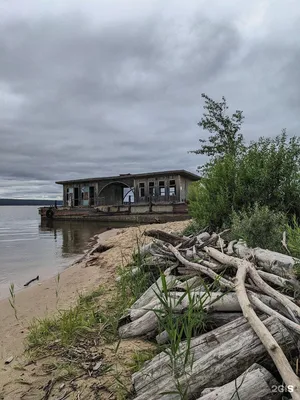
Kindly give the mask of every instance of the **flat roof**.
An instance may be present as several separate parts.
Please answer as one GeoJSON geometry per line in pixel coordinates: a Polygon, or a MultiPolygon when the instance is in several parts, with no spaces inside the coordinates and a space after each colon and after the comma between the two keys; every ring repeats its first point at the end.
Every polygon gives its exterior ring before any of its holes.
{"type": "Polygon", "coordinates": [[[173,175],[178,175],[183,176],[192,180],[195,181],[200,179],[200,176],[185,170],[170,170],[166,171],[159,171],[146,173],[132,174],[121,174],[116,176],[104,177],[97,177],[81,179],[72,180],[58,181],[54,183],[59,184],[63,184],[78,183],[90,181],[97,181],[116,180],[120,180],[126,178],[144,178],[152,176],[173,175]]]}

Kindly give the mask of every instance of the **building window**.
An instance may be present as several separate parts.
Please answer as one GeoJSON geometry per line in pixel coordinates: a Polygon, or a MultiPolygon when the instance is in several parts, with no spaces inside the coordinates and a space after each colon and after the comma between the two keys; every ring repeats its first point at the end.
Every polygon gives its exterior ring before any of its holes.
{"type": "Polygon", "coordinates": [[[154,182],[149,182],[149,196],[154,197],[155,195],[155,188],[154,184],[155,186],[154,182]]]}
{"type": "Polygon", "coordinates": [[[66,195],[66,200],[68,203],[69,197],[69,188],[67,188],[66,195]]]}
{"type": "Polygon", "coordinates": [[[176,194],[176,184],[175,180],[170,180],[169,187],[169,195],[171,196],[175,196],[176,194]]]}
{"type": "Polygon", "coordinates": [[[145,197],[145,183],[141,182],[140,184],[139,182],[139,196],[142,197],[140,198],[145,197]]]}
{"type": "Polygon", "coordinates": [[[165,196],[166,192],[165,191],[165,182],[163,181],[159,181],[159,195],[161,196],[165,196]]]}

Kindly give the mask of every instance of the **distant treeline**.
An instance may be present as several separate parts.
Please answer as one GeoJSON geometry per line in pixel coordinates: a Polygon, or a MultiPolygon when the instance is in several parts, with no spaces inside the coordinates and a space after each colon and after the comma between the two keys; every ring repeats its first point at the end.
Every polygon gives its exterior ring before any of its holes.
{"type": "Polygon", "coordinates": [[[1,199],[0,197],[0,206],[15,205],[15,206],[20,205],[20,206],[29,205],[45,206],[50,205],[54,205],[56,201],[57,206],[62,205],[62,201],[61,200],[48,200],[28,199],[1,199]]]}

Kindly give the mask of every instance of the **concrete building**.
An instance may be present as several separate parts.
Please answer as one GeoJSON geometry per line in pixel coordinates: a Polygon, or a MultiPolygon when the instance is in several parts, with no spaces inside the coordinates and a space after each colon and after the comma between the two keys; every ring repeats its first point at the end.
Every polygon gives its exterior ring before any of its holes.
{"type": "Polygon", "coordinates": [[[138,205],[153,203],[167,204],[174,203],[184,203],[187,198],[188,186],[193,182],[201,178],[197,175],[184,170],[173,170],[148,173],[132,174],[121,174],[117,176],[80,179],[76,180],[60,181],[55,183],[63,185],[63,202],[64,206],[79,207],[118,206],[133,204],[140,204],[138,205]]]}

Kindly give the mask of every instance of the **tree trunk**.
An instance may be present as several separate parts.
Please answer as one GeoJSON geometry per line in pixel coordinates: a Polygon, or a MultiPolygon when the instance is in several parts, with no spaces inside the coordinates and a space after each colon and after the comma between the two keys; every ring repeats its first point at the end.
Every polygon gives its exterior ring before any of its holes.
{"type": "MultiPolygon", "coordinates": [[[[132,321],[119,327],[119,334],[123,339],[132,337],[145,336],[150,337],[157,334],[158,326],[158,319],[154,310],[162,309],[159,299],[155,299],[141,308],[129,310],[129,315],[125,322],[132,321]]],[[[194,305],[195,309],[204,307],[205,310],[210,313],[219,312],[229,313],[236,312],[241,312],[241,308],[239,302],[235,293],[231,292],[226,294],[219,292],[213,292],[208,296],[206,292],[196,290],[190,292],[196,296],[199,301],[194,305]]],[[[183,292],[170,292],[170,298],[172,302],[173,311],[178,313],[181,312],[188,307],[189,301],[188,296],[185,296],[179,304],[179,299],[182,298],[183,292]]],[[[278,309],[279,306],[277,302],[267,296],[261,295],[256,295],[256,297],[273,309],[278,309]]]]}
{"type": "MultiPolygon", "coordinates": [[[[270,363],[270,359],[265,348],[253,330],[243,317],[234,321],[197,338],[191,340],[190,356],[193,361],[191,365],[184,366],[180,364],[176,369],[179,378],[174,379],[174,372],[170,366],[170,358],[165,354],[158,355],[138,372],[133,375],[133,384],[137,394],[136,400],[176,400],[181,398],[176,392],[178,386],[187,389],[187,399],[199,397],[204,388],[211,387],[211,381],[218,387],[236,378],[255,362],[260,362],[265,359],[270,363]]],[[[297,348],[294,339],[282,324],[275,317],[270,317],[263,322],[274,338],[282,348],[291,352],[297,348]]],[[[183,344],[180,350],[185,350],[183,344]]]]}
{"type": "Polygon", "coordinates": [[[258,364],[253,364],[252,366],[236,379],[218,388],[213,389],[207,394],[200,396],[199,400],[258,400],[256,399],[265,400],[271,400],[280,399],[281,396],[280,391],[280,385],[270,372],[258,364]]]}
{"type": "MultiPolygon", "coordinates": [[[[209,329],[208,330],[214,329],[216,328],[224,325],[241,317],[243,313],[237,312],[214,312],[210,314],[209,313],[208,318],[207,325],[209,329]]],[[[161,345],[161,344],[165,344],[169,342],[169,337],[167,332],[163,330],[163,332],[156,336],[156,342],[161,345]]]]}
{"type": "Polygon", "coordinates": [[[144,232],[144,235],[158,239],[168,243],[170,243],[175,246],[185,241],[186,240],[182,237],[172,234],[159,230],[149,230],[144,232]]]}

